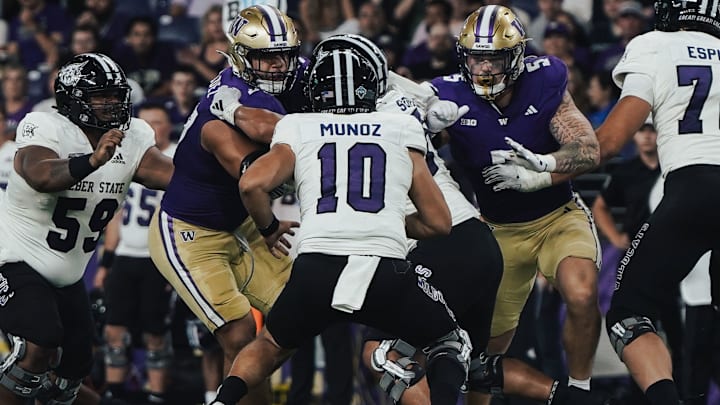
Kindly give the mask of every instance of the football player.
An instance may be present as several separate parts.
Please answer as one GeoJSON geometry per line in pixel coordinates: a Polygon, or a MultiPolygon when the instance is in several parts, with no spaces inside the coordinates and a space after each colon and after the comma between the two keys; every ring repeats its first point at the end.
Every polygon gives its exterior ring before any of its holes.
{"type": "MultiPolygon", "coordinates": [[[[142,330],[143,343],[147,350],[145,362],[148,379],[148,402],[153,403],[164,403],[168,367],[172,359],[171,342],[165,337],[168,331],[171,294],[168,284],[153,264],[148,251],[148,227],[153,214],[159,205],[163,191],[148,189],[137,183],[131,183],[123,207],[108,225],[105,236],[103,255],[95,279],[95,286],[103,289],[106,300],[106,324],[104,328],[107,393],[116,398],[125,398],[125,380],[130,362],[128,354],[131,347],[131,330],[142,330]]],[[[162,104],[145,103],[138,110],[138,117],[148,122],[154,130],[157,147],[168,157],[173,157],[177,145],[169,140],[172,129],[169,115],[162,104]]]]}
{"type": "Polygon", "coordinates": [[[90,314],[90,304],[82,279],[83,273],[102,233],[126,196],[131,180],[150,188],[165,189],[173,172],[172,161],[156,147],[152,128],[146,122],[131,117],[130,90],[123,70],[110,58],[101,54],[89,53],[75,56],[60,69],[55,85],[56,112],[31,112],[19,124],[17,135],[17,151],[5,198],[0,203],[0,328],[10,335],[13,350],[0,366],[0,404],[19,405],[33,398],[45,403],[72,403],[77,396],[81,381],[91,370],[94,326],[90,314]],[[55,376],[54,380],[47,377],[50,368],[55,376]]]}
{"type": "MultiPolygon", "coordinates": [[[[426,161],[435,181],[440,188],[452,215],[453,227],[449,235],[422,241],[409,241],[411,249],[408,258],[433,270],[431,281],[441,291],[457,315],[460,326],[469,332],[473,347],[469,389],[477,391],[500,393],[525,397],[553,404],[601,404],[606,399],[572,387],[562,387],[555,381],[519,361],[496,355],[488,359],[483,353],[488,341],[495,296],[502,272],[502,260],[498,246],[488,227],[479,220],[479,213],[464,197],[428,137],[426,161]],[[477,271],[467,271],[468,263],[475,263],[478,267],[477,271]]],[[[381,97],[377,104],[377,110],[414,116],[428,127],[442,129],[462,115],[463,111],[442,100],[433,100],[434,93],[427,94],[427,88],[406,82],[390,71],[383,53],[370,41],[360,35],[344,34],[331,37],[318,44],[314,51],[315,56],[333,49],[353,49],[373,65],[380,80],[381,97]],[[436,115],[426,116],[421,104],[427,105],[436,115]],[[403,95],[413,93],[415,100],[403,95]]],[[[396,402],[401,395],[402,404],[414,401],[429,401],[426,390],[422,385],[405,393],[400,388],[408,382],[394,376],[386,376],[382,386],[396,402]]],[[[372,367],[372,355],[382,339],[393,339],[388,335],[375,331],[367,334],[363,358],[368,366],[372,367]]],[[[412,214],[415,208],[410,202],[407,211],[412,214]]]]}
{"type": "Polygon", "coordinates": [[[491,5],[479,8],[467,18],[458,38],[457,46],[462,73],[432,80],[440,98],[469,106],[469,112],[447,129],[454,159],[470,177],[482,215],[492,229],[502,251],[504,271],[496,299],[488,351],[490,355],[506,352],[515,332],[521,311],[533,286],[537,270],[558,289],[568,307],[568,314],[563,331],[563,342],[568,356],[569,384],[589,391],[592,363],[599,336],[600,316],[597,299],[597,273],[601,256],[597,234],[588,209],[579,197],[573,194],[568,180],[572,175],[594,167],[599,159],[598,144],[589,122],[575,106],[567,88],[567,69],[563,62],[551,56],[524,57],[526,37],[523,27],[511,10],[502,6],[491,5]]]}
{"type": "MultiPolygon", "coordinates": [[[[272,94],[278,94],[290,86],[295,77],[299,44],[298,35],[291,19],[274,7],[262,5],[243,9],[227,32],[232,41],[228,57],[231,65],[215,78],[187,121],[175,155],[176,171],[150,225],[149,246],[151,256],[157,267],[192,311],[215,335],[224,351],[227,371],[237,352],[255,336],[255,321],[250,312],[251,306],[266,314],[287,281],[291,265],[289,257],[274,258],[264,247],[263,239],[243,205],[238,192],[238,180],[250,163],[266,150],[276,123],[285,110],[272,94]]],[[[258,388],[247,400],[248,405],[268,403],[267,393],[270,389],[258,388]]],[[[286,230],[298,225],[295,221],[281,222],[281,229],[286,230]]]]}
{"type": "Polygon", "coordinates": [[[411,116],[374,112],[379,89],[377,76],[369,63],[350,50],[333,50],[319,57],[310,70],[309,89],[315,114],[290,114],[278,123],[270,152],[256,161],[240,181],[241,195],[252,216],[262,228],[268,248],[279,254],[286,253],[288,245],[278,221],[272,213],[266,191],[279,185],[294,174],[302,209],[302,226],[292,276],[270,313],[262,334],[239,354],[228,377],[222,385],[215,404],[232,404],[281,363],[300,342],[319,333],[329,324],[342,321],[356,321],[394,332],[416,345],[427,348],[432,400],[436,403],[455,404],[467,369],[470,348],[466,333],[459,328],[441,296],[425,279],[422,266],[414,266],[404,260],[407,253],[406,232],[417,239],[449,233],[451,217],[440,190],[434,182],[423,158],[426,146],[421,124],[411,116]],[[407,194],[419,210],[404,220],[407,194]],[[418,312],[424,315],[423,323],[410,314],[418,312]],[[388,311],[388,297],[393,297],[392,311],[388,311]]]}
{"type": "Polygon", "coordinates": [[[666,346],[657,334],[651,319],[655,319],[668,291],[676,288],[706,251],[719,248],[720,240],[717,230],[720,220],[717,205],[720,199],[720,120],[717,107],[720,100],[720,86],[713,76],[720,75],[720,61],[716,54],[720,48],[720,19],[717,5],[708,1],[656,0],[655,4],[656,30],[637,37],[628,44],[624,56],[612,72],[615,83],[622,88],[621,98],[597,132],[603,160],[613,157],[642,125],[651,111],[658,134],[657,140],[659,161],[665,182],[662,200],[648,220],[638,231],[618,268],[614,293],[607,317],[607,331],[618,355],[625,364],[652,405],[676,405],[680,403],[678,391],[673,382],[671,357],[666,346]]]}

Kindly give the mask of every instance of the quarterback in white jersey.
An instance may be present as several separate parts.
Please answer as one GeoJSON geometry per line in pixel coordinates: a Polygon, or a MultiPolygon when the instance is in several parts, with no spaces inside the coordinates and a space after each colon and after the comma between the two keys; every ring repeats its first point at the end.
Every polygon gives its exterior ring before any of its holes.
{"type": "Polygon", "coordinates": [[[655,0],[657,30],[637,37],[628,44],[625,54],[613,72],[615,82],[623,88],[621,98],[597,132],[603,160],[615,155],[641,125],[651,111],[657,129],[659,161],[665,180],[664,195],[658,207],[636,235],[618,268],[613,299],[607,317],[608,334],[617,352],[652,405],[679,404],[679,393],[672,380],[672,364],[667,347],[656,333],[653,322],[668,291],[677,287],[705,252],[720,248],[720,212],[717,208],[720,202],[720,88],[717,78],[720,73],[720,11],[717,2],[708,0],[655,0]]]}
{"type": "Polygon", "coordinates": [[[407,249],[405,232],[421,238],[450,232],[451,220],[446,204],[423,159],[425,148],[424,132],[414,117],[374,112],[378,91],[378,78],[369,63],[350,50],[333,50],[315,61],[309,73],[310,92],[313,110],[322,114],[292,114],[281,119],[276,127],[271,150],[252,164],[239,180],[244,205],[259,227],[269,248],[287,255],[287,244],[283,236],[287,231],[272,214],[266,189],[270,184],[283,182],[294,175],[300,201],[302,222],[298,245],[299,254],[294,263],[291,277],[269,314],[265,327],[257,338],[239,353],[213,404],[231,404],[245,396],[249,387],[255,386],[301,343],[337,321],[355,321],[396,333],[409,342],[429,349],[429,374],[444,388],[431,391],[434,403],[455,403],[464,380],[470,347],[465,332],[457,328],[452,314],[435,288],[413,272],[404,259],[407,249]],[[419,212],[405,219],[405,203],[409,193],[419,212]],[[390,315],[385,306],[386,298],[395,294],[403,296],[390,315]],[[434,320],[415,321],[410,314],[417,311],[434,320]]]}
{"type": "Polygon", "coordinates": [[[92,346],[94,329],[87,294],[81,278],[99,238],[125,197],[130,182],[134,180],[150,187],[165,189],[173,172],[173,163],[154,146],[153,130],[144,121],[131,118],[130,90],[123,71],[113,60],[103,54],[80,54],[61,67],[55,85],[58,111],[50,113],[32,112],[19,123],[17,135],[17,150],[5,197],[0,204],[0,329],[12,336],[13,352],[0,368],[0,404],[22,405],[29,399],[39,398],[43,403],[72,403],[80,388],[81,381],[90,371],[92,364],[92,346]],[[58,358],[53,351],[61,347],[63,355],[53,373],[57,376],[53,383],[46,379],[48,367],[58,358]]]}

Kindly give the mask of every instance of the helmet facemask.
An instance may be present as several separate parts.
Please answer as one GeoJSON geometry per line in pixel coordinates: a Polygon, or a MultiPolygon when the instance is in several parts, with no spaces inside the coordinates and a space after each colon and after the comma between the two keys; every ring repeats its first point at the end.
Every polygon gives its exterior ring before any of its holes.
{"type": "Polygon", "coordinates": [[[526,38],[525,30],[513,12],[504,6],[491,5],[481,7],[470,15],[466,20],[459,35],[456,47],[457,54],[460,61],[460,70],[464,78],[475,94],[487,100],[491,101],[510,88],[524,70],[524,57],[526,38]]]}
{"type": "Polygon", "coordinates": [[[519,44],[513,48],[494,51],[470,51],[463,49],[459,49],[461,60],[461,71],[476,94],[485,99],[491,101],[504,92],[515,82],[524,68],[524,44],[519,44]]]}
{"type": "Polygon", "coordinates": [[[299,63],[298,58],[300,43],[293,21],[286,15],[276,8],[266,5],[256,5],[242,10],[225,33],[230,42],[228,53],[222,52],[227,58],[235,75],[271,94],[277,95],[291,88],[294,83],[299,63]]]}
{"type": "Polygon", "coordinates": [[[58,112],[68,118],[74,123],[82,127],[98,129],[104,131],[115,129],[125,130],[129,128],[131,117],[131,89],[121,68],[111,59],[105,55],[89,53],[76,56],[60,69],[55,84],[55,93],[58,112]]]}

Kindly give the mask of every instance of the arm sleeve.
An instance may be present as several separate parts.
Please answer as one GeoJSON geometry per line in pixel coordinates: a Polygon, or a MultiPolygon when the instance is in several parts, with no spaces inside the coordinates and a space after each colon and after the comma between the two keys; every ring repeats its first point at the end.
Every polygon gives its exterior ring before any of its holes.
{"type": "Polygon", "coordinates": [[[653,80],[649,75],[642,73],[630,73],[625,76],[622,90],[620,98],[628,96],[635,96],[647,101],[650,105],[654,105],[654,85],[653,80]]]}

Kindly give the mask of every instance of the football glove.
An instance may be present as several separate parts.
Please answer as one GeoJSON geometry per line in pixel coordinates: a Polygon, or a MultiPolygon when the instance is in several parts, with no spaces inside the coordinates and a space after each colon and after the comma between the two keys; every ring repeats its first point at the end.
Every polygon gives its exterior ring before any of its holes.
{"type": "Polygon", "coordinates": [[[552,185],[551,173],[545,172],[536,172],[514,164],[496,164],[483,169],[483,175],[485,184],[492,185],[494,191],[513,190],[523,192],[531,192],[546,188],[552,185]]]}
{"type": "Polygon", "coordinates": [[[437,99],[428,106],[426,116],[426,125],[429,131],[433,133],[439,132],[455,123],[455,122],[469,111],[469,107],[465,105],[459,107],[456,103],[448,100],[441,100],[437,99]]]}
{"type": "Polygon", "coordinates": [[[242,94],[239,89],[223,85],[214,93],[210,107],[211,113],[220,119],[232,125],[235,125],[234,116],[235,110],[242,105],[238,100],[241,98],[242,94]]]}
{"type": "Polygon", "coordinates": [[[537,172],[553,172],[556,167],[556,160],[554,156],[547,154],[536,154],[526,148],[521,144],[506,136],[505,139],[506,143],[512,148],[514,153],[510,156],[510,160],[514,163],[537,172]]]}

